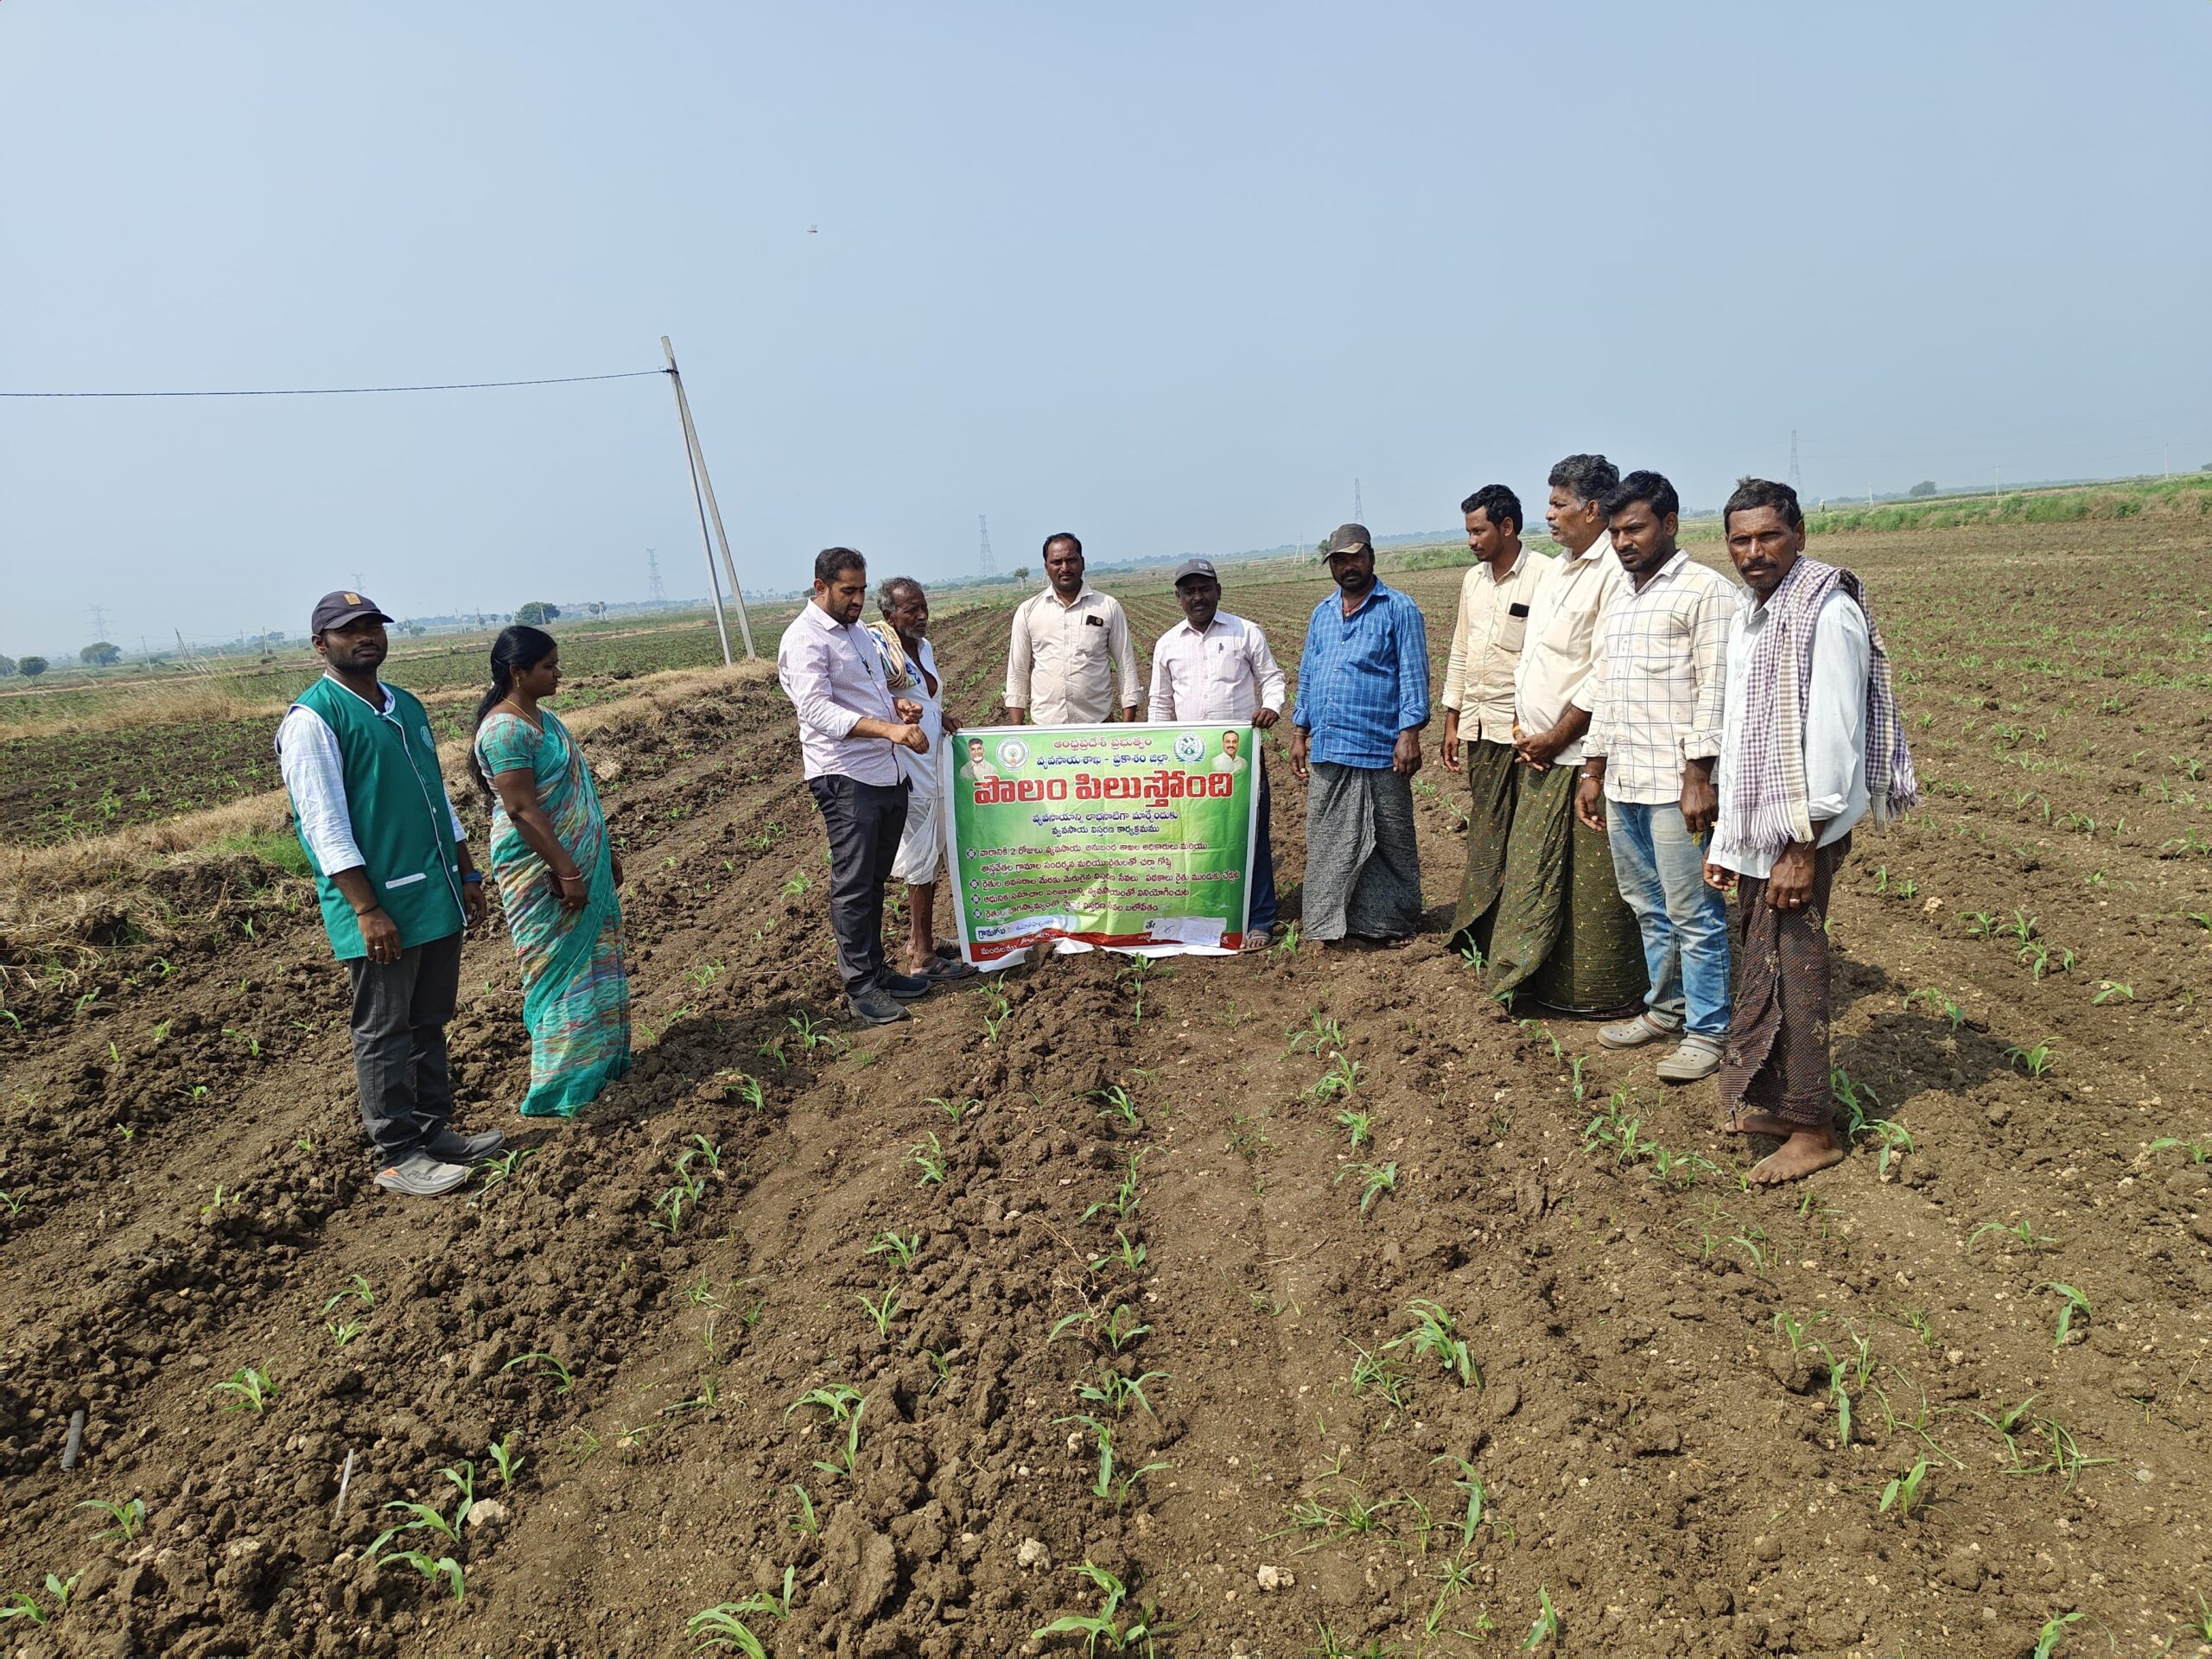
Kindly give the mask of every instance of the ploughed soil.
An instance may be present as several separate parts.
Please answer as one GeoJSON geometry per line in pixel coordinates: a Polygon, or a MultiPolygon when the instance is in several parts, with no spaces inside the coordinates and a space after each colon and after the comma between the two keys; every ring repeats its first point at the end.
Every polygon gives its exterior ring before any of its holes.
{"type": "MultiPolygon", "coordinates": [[[[0,1593],[30,1599],[6,1636],[20,1653],[595,1655],[683,1652],[692,1615],[729,1603],[769,1653],[999,1655],[1081,1649],[1045,1625],[1101,1607],[1087,1561],[1127,1588],[1110,1619],[1185,1656],[1512,1652],[1550,1607],[1561,1655],[2026,1656],[2053,1618],[2055,1654],[2190,1652],[2212,1554],[2203,1526],[2212,1130],[2199,1077],[2211,937],[2197,760],[2209,762],[2202,533],[2143,522],[1832,542],[1868,578],[1899,663],[1930,804],[1891,836],[1863,835],[1836,899],[1838,1086],[1861,1113],[1854,1156],[1789,1191],[1746,1191],[1708,1084],[1666,1090],[1645,1055],[1600,1052],[1592,1022],[1489,1002],[1437,930],[1406,949],[1176,961],[1067,957],[918,1004],[912,1023],[864,1032],[837,1020],[819,833],[783,698],[756,680],[663,712],[613,710],[588,743],[629,866],[640,1062],[581,1121],[549,1128],[514,1116],[528,1064],[512,955],[497,932],[471,942],[453,1039],[467,1127],[500,1126],[526,1157],[443,1201],[397,1200],[371,1185],[353,1102],[343,985],[299,886],[243,857],[179,864],[156,877],[171,925],[156,944],[9,963],[0,1039],[0,1593]],[[457,1538],[404,1532],[435,1577],[367,1548],[393,1523],[454,1516],[466,1482],[475,1503],[457,1538]],[[2077,580],[2088,549],[2162,587],[2077,580]],[[127,1540],[82,1502],[137,1500],[144,1522],[127,1540]],[[1441,1357],[1408,1340],[1421,1302],[1452,1328],[1441,1357]],[[60,1469],[73,1410],[86,1413],[81,1462],[60,1469]]],[[[1420,804],[1427,883],[1440,918],[1461,860],[1451,778],[1431,761],[1420,804]]],[[[1002,615],[952,618],[939,643],[971,713],[996,680],[1002,615]]],[[[1319,583],[1232,593],[1291,658],[1319,583]]],[[[1277,852],[1294,917],[1305,803],[1275,749],[1277,852]]],[[[1408,575],[1440,649],[1460,573],[1408,575]]],[[[1172,615],[1157,595],[1132,607],[1143,634],[1172,615]]]]}

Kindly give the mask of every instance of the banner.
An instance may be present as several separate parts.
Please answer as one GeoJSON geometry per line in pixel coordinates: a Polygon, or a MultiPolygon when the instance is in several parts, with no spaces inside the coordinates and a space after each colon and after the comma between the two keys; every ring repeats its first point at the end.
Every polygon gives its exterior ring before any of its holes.
{"type": "Polygon", "coordinates": [[[1240,948],[1245,927],[1256,816],[1259,753],[1252,728],[1109,723],[1067,727],[968,728],[945,740],[938,766],[949,824],[955,918],[967,960],[979,966],[1006,965],[1041,941],[1165,954],[1183,951],[1224,955],[1240,948]]]}

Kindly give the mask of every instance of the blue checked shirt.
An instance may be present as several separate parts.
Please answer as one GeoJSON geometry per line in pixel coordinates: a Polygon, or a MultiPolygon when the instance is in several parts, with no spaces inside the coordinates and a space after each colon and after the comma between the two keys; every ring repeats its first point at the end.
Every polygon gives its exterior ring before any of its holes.
{"type": "Polygon", "coordinates": [[[1414,600],[1379,582],[1348,618],[1336,592],[1322,600],[1312,614],[1299,670],[1299,687],[1292,724],[1311,732],[1310,760],[1371,769],[1389,767],[1396,737],[1405,729],[1424,726],[1429,719],[1429,669],[1423,616],[1414,600]]]}

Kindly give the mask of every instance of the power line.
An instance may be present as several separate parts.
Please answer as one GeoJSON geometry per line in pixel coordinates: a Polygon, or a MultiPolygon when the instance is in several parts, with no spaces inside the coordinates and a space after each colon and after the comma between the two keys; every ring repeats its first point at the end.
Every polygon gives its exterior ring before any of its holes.
{"type": "Polygon", "coordinates": [[[665,375],[667,369],[655,369],[602,374],[485,382],[275,389],[179,391],[0,391],[0,397],[24,399],[234,397],[352,395],[508,388],[585,383],[665,375]]]}

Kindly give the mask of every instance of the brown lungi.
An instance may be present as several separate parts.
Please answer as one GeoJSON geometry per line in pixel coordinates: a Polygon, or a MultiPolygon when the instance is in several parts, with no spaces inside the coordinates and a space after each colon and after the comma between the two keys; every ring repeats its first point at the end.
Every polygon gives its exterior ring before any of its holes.
{"type": "Polygon", "coordinates": [[[1768,880],[1745,876],[1738,881],[1738,976],[1731,1021],[1718,1080],[1721,1102],[1731,1115],[1765,1112],[1810,1127],[1834,1122],[1830,1036],[1830,963],[1826,923],[1834,873],[1851,849],[1847,836],[1815,851],[1810,899],[1802,910],[1778,911],[1767,902],[1768,880]]]}

